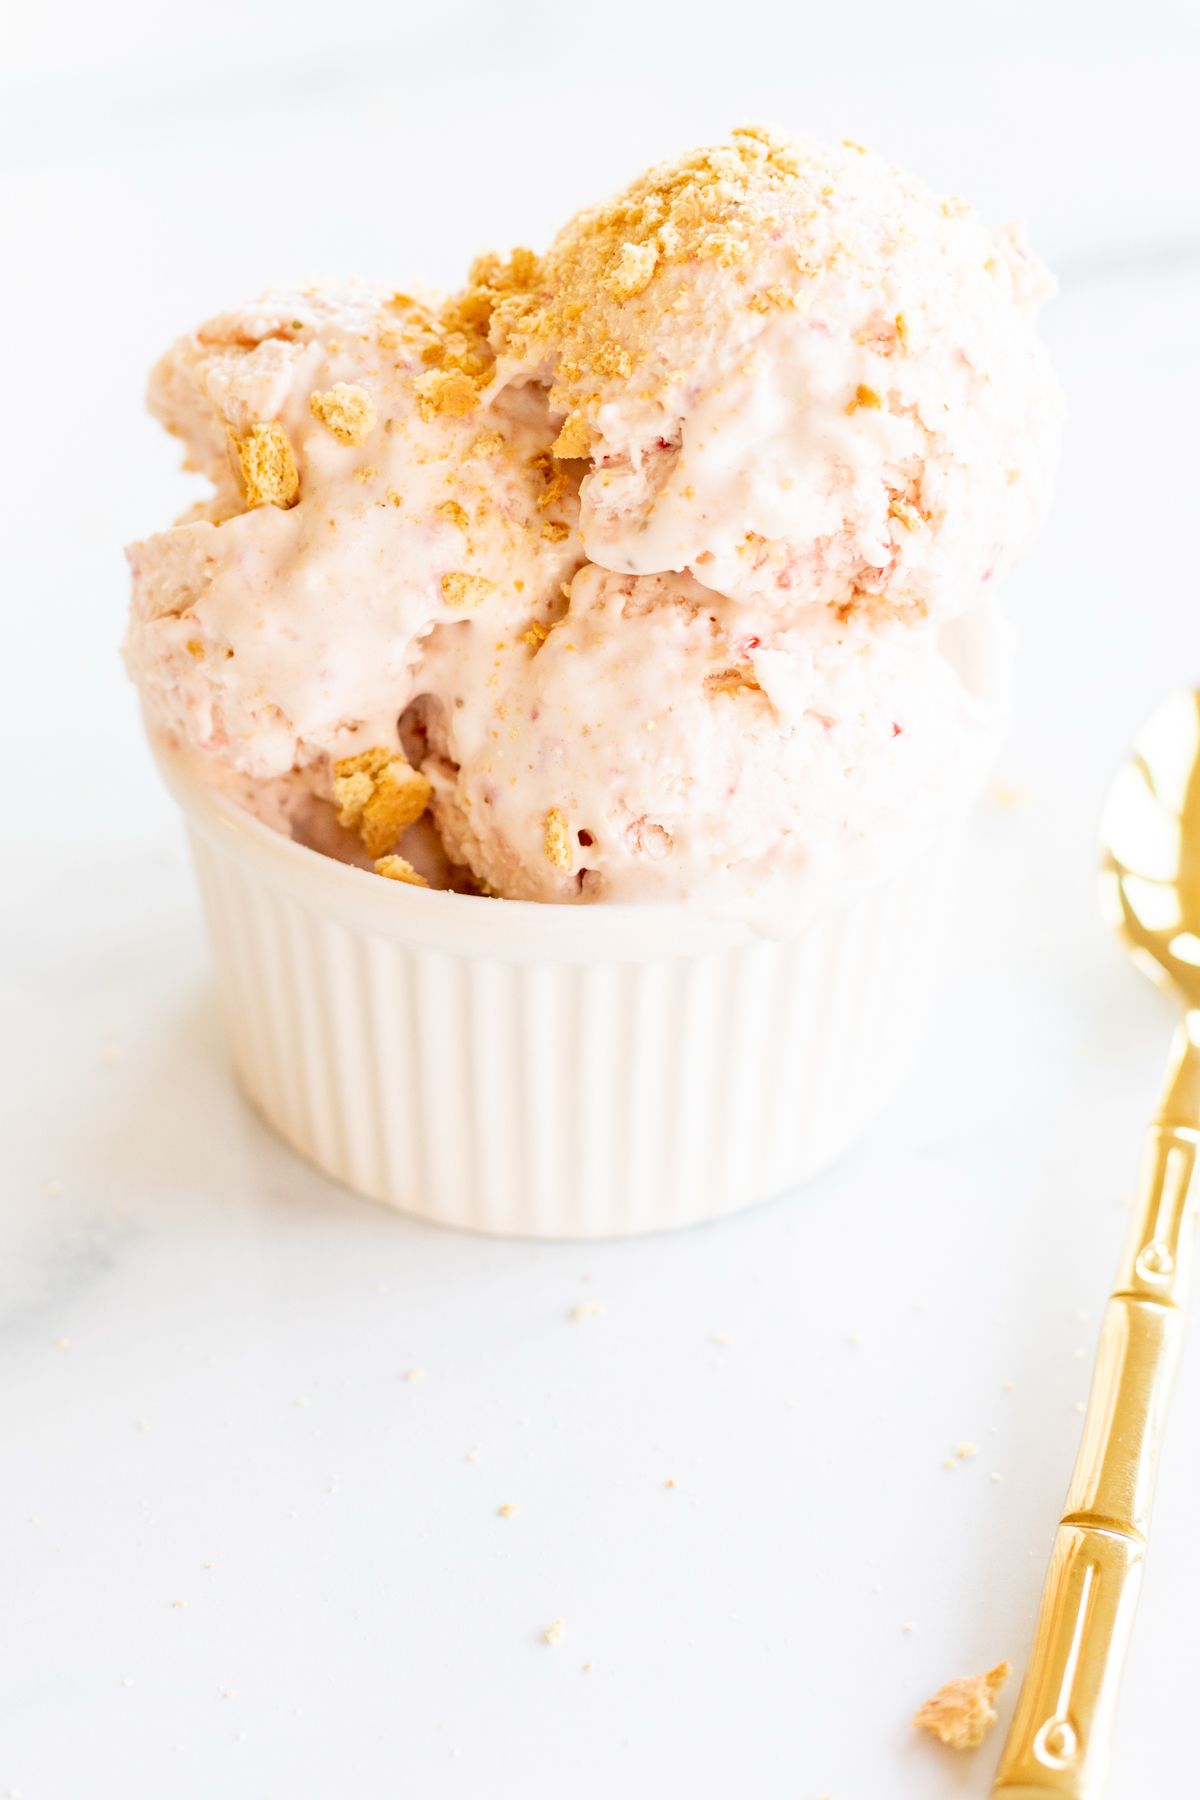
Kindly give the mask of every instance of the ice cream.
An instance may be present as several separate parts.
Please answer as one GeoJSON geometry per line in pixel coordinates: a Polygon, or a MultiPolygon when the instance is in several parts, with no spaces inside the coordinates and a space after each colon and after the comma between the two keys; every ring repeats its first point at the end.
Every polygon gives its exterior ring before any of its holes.
{"type": "Polygon", "coordinates": [[[774,607],[875,601],[939,616],[963,610],[1013,556],[1046,502],[1055,459],[1057,396],[1034,320],[1050,285],[1015,230],[988,233],[962,202],[940,199],[857,146],[800,146],[749,128],[724,145],[649,172],[614,202],[573,219],[550,247],[536,288],[506,297],[492,321],[501,382],[548,381],[552,406],[565,415],[556,453],[590,459],[583,487],[582,539],[589,557],[611,569],[640,574],[683,569],[720,594],[774,607]]]}
{"type": "Polygon", "coordinates": [[[648,173],[611,204],[577,215],[540,260],[527,251],[477,259],[464,290],[440,302],[352,289],[274,296],[184,338],[155,370],[150,403],[215,489],[197,514],[131,548],[135,603],[126,653],[153,730],[273,824],[408,883],[413,825],[427,804],[445,858],[487,895],[542,901],[684,901],[744,911],[783,929],[829,888],[883,873],[964,812],[985,773],[1003,716],[1005,649],[992,591],[1047,502],[1057,447],[1058,393],[1034,324],[1049,282],[1013,230],[989,234],[959,201],[943,201],[866,151],[795,144],[755,128],[648,173]]]}
{"type": "Polygon", "coordinates": [[[902,856],[928,821],[969,805],[992,756],[1004,649],[991,608],[943,632],[811,606],[788,615],[717,597],[687,575],[622,576],[589,564],[573,580],[566,612],[542,642],[495,642],[458,625],[437,628],[425,653],[426,727],[433,753],[424,759],[439,829],[451,859],[475,870],[495,893],[550,902],[594,895],[615,901],[694,900],[786,917],[800,889],[867,876],[902,856]]]}
{"type": "Polygon", "coordinates": [[[544,398],[525,386],[482,410],[466,363],[490,364],[485,345],[454,331],[428,306],[406,296],[350,290],[338,293],[281,294],[208,323],[169,351],[151,377],[150,408],[185,445],[188,462],[213,480],[214,498],[176,526],[130,547],[134,604],[126,655],[153,722],[214,760],[259,780],[396,741],[396,719],[412,692],[420,638],[440,621],[469,618],[490,632],[496,619],[535,622],[579,561],[574,483],[563,480],[546,452],[550,432],[544,398]]]}

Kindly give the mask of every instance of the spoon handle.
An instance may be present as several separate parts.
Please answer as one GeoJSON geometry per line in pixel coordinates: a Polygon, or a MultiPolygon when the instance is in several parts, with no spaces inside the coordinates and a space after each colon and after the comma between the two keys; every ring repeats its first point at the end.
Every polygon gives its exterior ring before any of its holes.
{"type": "Polygon", "coordinates": [[[1031,1658],[993,1789],[994,1800],[1097,1800],[1104,1780],[1117,1695],[1138,1595],[1167,1410],[1182,1343],[1193,1232],[1188,1214],[1200,1142],[1200,1014],[1191,1014],[1177,1035],[1161,1108],[1149,1131],[1141,1184],[1116,1284],[1106,1307],[1081,1443],[1044,1585],[1031,1658]]]}

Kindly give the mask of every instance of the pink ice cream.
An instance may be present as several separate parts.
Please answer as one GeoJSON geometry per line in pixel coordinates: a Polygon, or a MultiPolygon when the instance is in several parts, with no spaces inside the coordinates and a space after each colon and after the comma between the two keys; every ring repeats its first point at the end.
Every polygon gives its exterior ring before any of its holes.
{"type": "Polygon", "coordinates": [[[410,813],[425,806],[454,879],[499,897],[545,901],[686,901],[734,910],[783,930],[823,893],[883,874],[965,813],[985,774],[1002,721],[1006,655],[993,590],[1047,502],[1057,447],[1059,397],[1033,322],[1049,282],[1013,232],[987,233],[959,202],[943,202],[866,152],[792,144],[755,129],[651,172],[610,205],[578,215],[540,261],[528,252],[477,261],[466,289],[440,305],[356,290],[277,296],[213,322],[169,352],[152,379],[151,404],[216,490],[200,514],[131,548],[135,593],[127,653],[153,732],[278,827],[407,880],[413,835],[410,813]]]}
{"type": "Polygon", "coordinates": [[[590,559],[633,574],[685,570],[721,595],[773,607],[878,603],[940,617],[963,610],[1012,559],[1047,503],[1057,453],[1059,398],[1034,322],[1051,284],[1014,229],[987,232],[962,202],[942,200],[858,146],[795,145],[750,128],[726,145],[651,171],[614,202],[573,219],[549,248],[537,289],[504,300],[491,326],[499,359],[497,383],[549,382],[551,404],[565,414],[558,454],[588,457],[580,530],[590,559]]]}
{"type": "Polygon", "coordinates": [[[150,409],[185,443],[189,464],[210,476],[216,493],[197,516],[130,547],[134,601],[126,657],[154,722],[192,747],[255,778],[277,776],[319,759],[396,741],[396,719],[413,692],[420,640],[437,622],[466,618],[493,632],[496,620],[534,622],[579,562],[574,484],[559,480],[545,449],[550,437],[544,398],[526,387],[479,408],[470,376],[443,363],[448,334],[427,307],[407,298],[349,290],[343,293],[282,294],[210,322],[169,351],[150,380],[150,409]],[[239,445],[262,443],[271,478],[276,451],[294,465],[295,491],[261,499],[247,490],[239,445]]]}
{"type": "Polygon", "coordinates": [[[990,608],[941,632],[808,606],[789,616],[717,597],[686,575],[621,576],[591,565],[575,576],[567,610],[540,646],[488,643],[466,626],[438,627],[423,661],[425,687],[438,698],[427,716],[434,815],[451,859],[483,873],[491,890],[521,899],[694,900],[785,923],[801,890],[866,878],[911,852],[933,819],[970,805],[994,750],[1004,643],[990,608]]]}

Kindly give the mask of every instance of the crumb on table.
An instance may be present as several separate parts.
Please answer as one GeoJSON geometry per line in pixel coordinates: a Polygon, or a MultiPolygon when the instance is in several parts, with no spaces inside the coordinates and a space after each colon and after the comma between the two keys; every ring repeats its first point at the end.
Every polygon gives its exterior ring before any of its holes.
{"type": "Polygon", "coordinates": [[[996,1719],[994,1700],[1011,1673],[1009,1662],[1002,1661],[984,1675],[954,1679],[944,1685],[918,1709],[913,1719],[914,1725],[930,1732],[946,1745],[958,1749],[974,1748],[980,1744],[996,1719]]]}

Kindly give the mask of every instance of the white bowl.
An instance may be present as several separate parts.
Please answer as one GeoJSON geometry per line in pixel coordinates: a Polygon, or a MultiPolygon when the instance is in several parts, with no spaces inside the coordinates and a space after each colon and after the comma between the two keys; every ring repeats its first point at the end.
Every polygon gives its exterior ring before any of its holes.
{"type": "Polygon", "coordinates": [[[953,832],[901,872],[816,915],[788,941],[759,937],[748,926],[680,906],[557,906],[479,898],[407,887],[339,863],[274,833],[164,758],[163,774],[185,813],[212,940],[231,1053],[244,1090],[277,1132],[318,1167],[355,1191],[438,1223],[499,1234],[567,1238],[648,1232],[719,1217],[794,1187],[831,1162],[864,1128],[905,1077],[921,1032],[954,887],[961,834],[953,832]]]}

